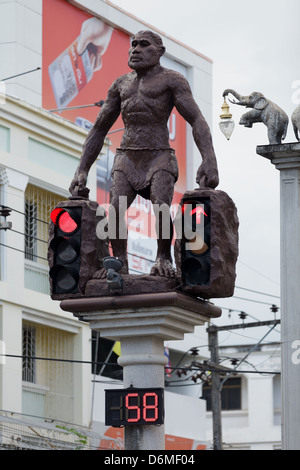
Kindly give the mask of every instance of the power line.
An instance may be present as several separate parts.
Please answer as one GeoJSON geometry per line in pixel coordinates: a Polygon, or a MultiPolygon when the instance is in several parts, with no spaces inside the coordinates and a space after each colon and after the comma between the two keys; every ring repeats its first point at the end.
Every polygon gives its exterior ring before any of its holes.
{"type": "Polygon", "coordinates": [[[36,220],[40,222],[48,225],[49,223],[49,221],[45,221],[29,214],[18,210],[10,207],[11,210],[24,216],[27,218],[36,220]]]}
{"type": "MultiPolygon", "coordinates": [[[[15,358],[24,360],[25,359],[37,360],[44,361],[61,362],[73,364],[76,363],[80,364],[99,365],[112,366],[116,366],[117,364],[113,362],[103,361],[89,361],[83,360],[54,358],[35,356],[17,355],[0,353],[0,357],[15,358]]],[[[206,371],[217,371],[221,373],[228,373],[230,370],[227,368],[217,368],[217,369],[210,365],[202,364],[203,369],[197,366],[197,367],[192,366],[188,367],[175,367],[169,366],[167,367],[174,370],[187,371],[197,371],[201,370],[206,371]]],[[[272,371],[247,371],[249,370],[241,371],[240,370],[236,371],[233,372],[240,373],[257,373],[276,374],[280,374],[280,372],[272,371]]]]}
{"type": "MultiPolygon", "coordinates": [[[[234,296],[231,298],[234,298],[251,302],[259,303],[260,304],[272,306],[274,304],[258,301],[258,300],[242,298],[240,297],[234,296]]],[[[38,238],[15,230],[11,230],[17,233],[27,237],[45,243],[49,243],[46,241],[38,238]]],[[[16,248],[5,244],[0,242],[0,245],[10,249],[12,249],[19,252],[27,254],[27,251],[16,248]]],[[[142,256],[136,254],[128,253],[128,255],[135,256],[140,259],[148,261],[154,263],[155,261],[145,258],[142,256]]],[[[30,255],[34,258],[43,259],[41,260],[48,261],[48,259],[44,257],[37,255],[33,254],[35,255],[30,255]]],[[[129,268],[130,270],[139,274],[147,274],[143,271],[137,270],[133,268],[129,268]]],[[[233,309],[226,308],[229,309],[227,310],[234,311],[233,309]]],[[[46,223],[48,224],[48,222],[40,221],[46,223]]]]}
{"type": "Polygon", "coordinates": [[[259,291],[246,288],[237,286],[234,287],[242,290],[244,290],[255,293],[262,295],[271,297],[280,299],[280,296],[275,295],[266,293],[264,292],[259,291]]]}
{"type": "Polygon", "coordinates": [[[249,299],[240,297],[234,295],[234,296],[231,297],[234,298],[241,300],[257,303],[265,305],[273,305],[270,303],[261,301],[253,299],[249,299]]]}
{"type": "Polygon", "coordinates": [[[68,359],[54,358],[36,356],[18,355],[8,354],[2,353],[4,354],[0,354],[0,356],[4,357],[15,358],[24,360],[25,359],[37,360],[46,361],[61,362],[72,363],[98,365],[105,365],[116,366],[116,363],[109,362],[93,361],[89,361],[68,359]]]}
{"type": "Polygon", "coordinates": [[[10,79],[11,79],[27,74],[34,72],[38,70],[41,70],[41,67],[37,67],[37,68],[24,72],[8,77],[0,80],[1,81],[6,81],[10,79]]]}
{"type": "Polygon", "coordinates": [[[42,243],[44,243],[48,244],[48,241],[47,240],[43,240],[39,238],[32,235],[27,234],[13,229],[11,228],[12,229],[8,229],[12,232],[19,234],[23,236],[27,236],[28,238],[32,240],[36,240],[42,243]]]}
{"type": "MultiPolygon", "coordinates": [[[[28,254],[28,252],[27,251],[16,248],[2,243],[0,241],[0,245],[9,249],[11,249],[15,251],[20,252],[24,254],[28,254]]],[[[31,257],[41,259],[45,261],[48,261],[47,258],[42,257],[34,254],[35,255],[30,254],[31,257]]]]}
{"type": "Polygon", "coordinates": [[[238,258],[238,262],[245,266],[249,269],[253,271],[254,272],[255,272],[261,276],[277,285],[279,285],[278,282],[275,281],[267,276],[263,274],[259,271],[252,267],[247,264],[239,259],[238,258]]]}
{"type": "Polygon", "coordinates": [[[74,106],[61,108],[51,109],[47,110],[50,112],[65,111],[76,109],[92,107],[102,107],[104,103],[104,100],[100,100],[100,101],[93,103],[94,104],[82,105],[74,106]]]}
{"type": "MultiPolygon", "coordinates": [[[[261,295],[267,296],[280,299],[280,296],[274,295],[267,293],[247,288],[238,286],[236,288],[261,295]]],[[[36,220],[49,226],[49,221],[45,221],[29,214],[25,213],[13,208],[10,209],[26,217],[27,218],[36,220]]],[[[264,305],[274,305],[270,303],[264,302],[259,300],[251,299],[235,296],[231,297],[241,300],[257,303],[264,305]]],[[[149,262],[154,264],[155,260],[150,259],[137,254],[135,254],[128,252],[128,255],[132,256],[136,256],[137,258],[142,259],[149,262]]],[[[24,233],[15,230],[11,230],[22,235],[27,236],[31,238],[44,243],[48,243],[48,241],[39,239],[33,236],[28,235],[24,233]]],[[[144,272],[142,271],[131,268],[131,270],[137,273],[144,274],[144,272]]],[[[6,247],[25,253],[26,252],[9,246],[6,247]]],[[[36,257],[44,260],[48,260],[46,258],[35,256],[36,257]]],[[[233,311],[235,309],[227,309],[233,311]]],[[[6,245],[1,244],[5,247],[6,245]]]]}

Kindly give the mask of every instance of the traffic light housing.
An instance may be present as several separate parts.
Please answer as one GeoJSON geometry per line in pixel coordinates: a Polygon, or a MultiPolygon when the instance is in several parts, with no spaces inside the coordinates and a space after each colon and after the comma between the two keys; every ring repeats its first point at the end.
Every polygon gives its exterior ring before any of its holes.
{"type": "Polygon", "coordinates": [[[58,204],[51,212],[50,217],[48,248],[48,255],[50,283],[50,292],[52,299],[56,300],[84,296],[85,288],[88,281],[92,278],[94,273],[100,269],[102,259],[99,248],[99,241],[96,234],[96,225],[99,219],[97,215],[98,204],[83,198],[70,198],[70,200],[64,201],[58,204]]]}
{"type": "Polygon", "coordinates": [[[183,282],[185,286],[204,285],[208,285],[210,278],[210,203],[209,198],[198,198],[196,199],[188,199],[183,201],[182,208],[183,235],[182,240],[182,252],[181,269],[183,282]]]}
{"type": "Polygon", "coordinates": [[[233,296],[236,276],[235,268],[238,255],[238,220],[236,207],[230,197],[223,191],[207,189],[186,192],[182,198],[176,224],[176,232],[182,235],[175,241],[175,256],[177,268],[177,272],[183,292],[206,299],[233,296]]]}

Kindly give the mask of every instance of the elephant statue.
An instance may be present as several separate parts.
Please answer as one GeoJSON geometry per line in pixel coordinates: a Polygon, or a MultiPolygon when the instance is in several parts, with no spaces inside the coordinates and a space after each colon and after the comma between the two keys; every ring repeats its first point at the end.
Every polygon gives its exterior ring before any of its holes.
{"type": "Polygon", "coordinates": [[[291,119],[293,127],[294,132],[297,140],[300,141],[300,105],[298,105],[292,114],[291,119]]]}
{"type": "Polygon", "coordinates": [[[252,110],[242,115],[239,124],[251,128],[254,123],[262,122],[268,127],[268,138],[270,144],[281,144],[281,141],[285,139],[287,133],[287,129],[289,121],[287,114],[276,104],[264,97],[262,93],[258,92],[254,92],[247,96],[243,96],[231,89],[226,89],[223,93],[223,97],[232,94],[238,101],[228,100],[232,103],[244,106],[248,108],[253,108],[252,110]]]}

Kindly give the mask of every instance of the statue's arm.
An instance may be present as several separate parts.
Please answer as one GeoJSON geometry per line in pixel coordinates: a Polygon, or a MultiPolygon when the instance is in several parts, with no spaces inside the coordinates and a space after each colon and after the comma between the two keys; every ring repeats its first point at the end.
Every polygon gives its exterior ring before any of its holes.
{"type": "Polygon", "coordinates": [[[175,80],[173,80],[173,93],[175,106],[178,111],[191,126],[194,140],[202,156],[202,162],[197,171],[196,182],[202,187],[208,187],[213,189],[217,187],[219,183],[217,161],[213,145],[211,133],[208,125],[205,119],[193,97],[190,87],[187,81],[183,76],[177,75],[175,80]]]}
{"type": "Polygon", "coordinates": [[[88,135],[83,146],[82,155],[72,181],[69,190],[72,195],[77,195],[84,194],[85,190],[88,173],[92,165],[97,158],[102,148],[106,135],[120,114],[120,95],[118,87],[118,81],[116,80],[109,89],[107,97],[97,117],[94,125],[88,135]]]}

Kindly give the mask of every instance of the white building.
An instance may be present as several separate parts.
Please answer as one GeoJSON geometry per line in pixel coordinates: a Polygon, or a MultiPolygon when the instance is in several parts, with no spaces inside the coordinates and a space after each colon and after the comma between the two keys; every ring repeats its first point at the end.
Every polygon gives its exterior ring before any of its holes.
{"type": "MultiPolygon", "coordinates": [[[[92,368],[91,361],[99,360],[103,362],[115,360],[109,354],[113,344],[102,341],[99,356],[95,354],[96,336],[92,338],[89,326],[61,310],[58,302],[50,300],[48,278],[47,247],[49,212],[59,201],[67,199],[69,195],[67,190],[78,163],[87,130],[75,124],[68,114],[51,112],[44,106],[47,99],[44,94],[47,71],[45,67],[45,30],[48,24],[43,10],[50,5],[72,10],[75,23],[77,16],[96,17],[113,27],[117,36],[130,36],[139,30],[156,28],[145,24],[104,0],[43,0],[12,0],[0,3],[0,43],[1,75],[0,132],[0,205],[11,207],[11,215],[6,219],[12,222],[12,230],[0,231],[0,349],[7,356],[0,356],[0,445],[11,447],[47,447],[41,436],[47,437],[51,449],[74,446],[80,434],[89,437],[88,445],[94,448],[106,448],[109,436],[116,447],[122,447],[120,430],[107,429],[104,424],[104,388],[122,385],[109,371],[101,375],[92,368]]],[[[212,441],[210,415],[205,409],[205,401],[198,398],[202,395],[202,380],[195,382],[189,378],[195,371],[188,372],[186,376],[177,377],[175,369],[170,377],[166,377],[166,432],[168,448],[211,448],[212,441]]],[[[229,447],[246,448],[280,445],[278,418],[274,419],[274,406],[258,405],[257,394],[276,393],[273,377],[254,376],[250,373],[242,378],[242,398],[240,410],[224,411],[223,440],[229,447]],[[266,418],[268,438],[261,431],[262,410],[266,418]]],[[[195,98],[208,122],[211,123],[211,95],[212,61],[160,32],[167,51],[162,65],[179,70],[189,80],[195,98]]],[[[190,365],[192,358],[190,348],[207,342],[205,327],[201,327],[183,341],[169,342],[171,364],[190,365]]],[[[188,189],[194,186],[193,177],[199,164],[199,157],[187,125],[187,137],[184,141],[187,173],[183,186],[188,189]]],[[[94,164],[89,176],[90,199],[97,200],[97,165],[94,164]]],[[[201,361],[210,356],[201,349],[196,358],[201,361]]],[[[100,160],[108,155],[107,142],[100,156],[100,160]]],[[[51,30],[54,42],[60,31],[51,30]]],[[[95,96],[94,101],[105,97],[95,96]]]]}
{"type": "MultiPolygon", "coordinates": [[[[1,278],[0,282],[1,312],[1,337],[7,356],[0,367],[1,381],[1,410],[32,416],[51,416],[66,422],[73,422],[88,426],[91,400],[89,388],[82,385],[89,382],[90,368],[83,363],[74,365],[66,362],[53,362],[33,359],[37,357],[79,360],[90,360],[90,333],[88,328],[62,312],[57,303],[50,300],[49,292],[47,252],[48,225],[46,221],[51,207],[66,198],[65,186],[79,158],[82,142],[86,133],[76,126],[26,102],[6,96],[6,101],[1,107],[0,129],[2,137],[1,142],[1,205],[11,207],[12,230],[1,231],[1,278]],[[58,168],[64,168],[62,173],[58,168]]],[[[9,444],[10,436],[4,433],[4,443],[9,444]]]]}

